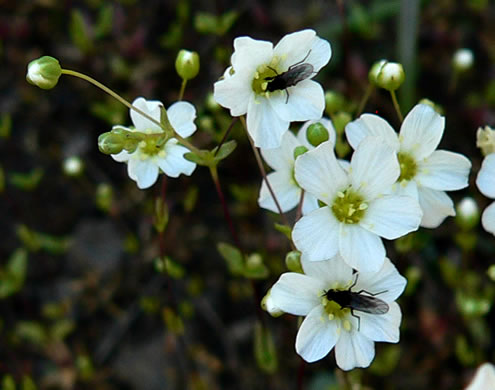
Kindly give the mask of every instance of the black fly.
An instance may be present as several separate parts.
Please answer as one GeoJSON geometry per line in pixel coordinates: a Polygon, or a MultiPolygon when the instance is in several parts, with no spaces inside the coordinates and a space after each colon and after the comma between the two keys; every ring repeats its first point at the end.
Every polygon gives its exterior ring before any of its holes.
{"type": "Polygon", "coordinates": [[[375,296],[386,292],[386,290],[374,294],[364,290],[356,291],[352,291],[352,289],[356,284],[358,279],[356,275],[356,279],[352,285],[346,290],[337,290],[331,289],[325,292],[324,296],[330,301],[334,301],[343,308],[349,308],[352,316],[358,319],[358,332],[360,328],[360,317],[354,314],[354,310],[372,314],[376,314],[380,315],[388,312],[389,308],[388,304],[375,296]],[[369,295],[364,295],[363,293],[367,294],[369,295]]]}
{"type": "Polygon", "coordinates": [[[265,79],[268,83],[266,89],[269,92],[280,90],[285,90],[287,95],[286,102],[287,103],[289,98],[289,94],[287,88],[295,85],[301,81],[307,79],[314,73],[314,69],[312,65],[304,62],[310,54],[311,50],[310,50],[303,60],[302,60],[297,63],[290,66],[287,71],[280,74],[277,73],[275,69],[268,67],[277,74],[276,76],[266,77],[265,79]]]}

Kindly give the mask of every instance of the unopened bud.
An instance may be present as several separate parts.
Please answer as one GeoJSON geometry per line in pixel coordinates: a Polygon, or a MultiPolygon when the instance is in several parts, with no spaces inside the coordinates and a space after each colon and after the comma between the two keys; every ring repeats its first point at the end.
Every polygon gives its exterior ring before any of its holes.
{"type": "Polygon", "coordinates": [[[340,111],[344,109],[345,101],[344,97],[339,93],[331,91],[329,91],[325,93],[325,98],[326,112],[330,113],[334,113],[340,111]]]}
{"type": "Polygon", "coordinates": [[[377,84],[377,78],[384,64],[385,64],[389,61],[382,59],[382,60],[375,62],[372,66],[368,74],[368,78],[370,83],[376,86],[377,84]]]}
{"type": "Polygon", "coordinates": [[[66,175],[75,177],[80,175],[83,171],[84,170],[84,166],[83,162],[80,157],[75,156],[71,156],[71,157],[66,158],[63,163],[63,170],[66,175]]]}
{"type": "Polygon", "coordinates": [[[294,155],[294,160],[301,155],[307,152],[308,151],[307,147],[301,145],[294,148],[293,157],[294,155]]]}
{"type": "Polygon", "coordinates": [[[461,72],[469,69],[472,67],[474,60],[473,54],[471,50],[469,49],[464,48],[456,51],[453,57],[453,65],[456,70],[461,72]]]}
{"type": "Polygon", "coordinates": [[[267,311],[270,315],[274,317],[278,317],[285,313],[282,310],[276,306],[271,297],[271,290],[269,290],[267,294],[264,297],[261,302],[261,306],[263,310],[267,311]]]}
{"type": "Polygon", "coordinates": [[[485,156],[495,152],[495,130],[488,126],[483,127],[485,128],[478,128],[476,135],[476,146],[481,149],[483,155],[485,156]]]}
{"type": "Polygon", "coordinates": [[[188,80],[192,79],[197,76],[200,68],[200,61],[198,53],[185,50],[180,50],[177,56],[175,64],[176,70],[180,77],[184,80],[188,80]]]}
{"type": "Polygon", "coordinates": [[[377,86],[390,91],[395,91],[401,86],[405,79],[405,73],[402,64],[398,63],[390,62],[386,62],[380,69],[376,79],[377,83],[377,86]]]}
{"type": "Polygon", "coordinates": [[[98,147],[101,152],[105,154],[115,154],[119,153],[124,149],[125,143],[125,139],[122,135],[111,132],[107,132],[102,134],[98,137],[98,147]]]}
{"type": "Polygon", "coordinates": [[[303,273],[303,271],[300,258],[301,258],[301,252],[297,251],[290,251],[292,252],[288,252],[285,258],[285,263],[289,271],[293,272],[302,273],[303,273]]]}
{"type": "Polygon", "coordinates": [[[308,128],[306,135],[308,142],[315,147],[316,147],[321,144],[321,143],[329,140],[329,133],[328,131],[323,124],[322,124],[318,122],[310,125],[308,128]]]}
{"type": "Polygon", "coordinates": [[[57,84],[58,80],[62,73],[62,71],[58,60],[50,56],[44,56],[40,58],[32,61],[28,65],[28,70],[26,75],[26,79],[29,83],[37,86],[43,89],[52,89],[57,84]]]}
{"type": "Polygon", "coordinates": [[[458,203],[457,208],[457,215],[456,219],[461,226],[467,229],[473,228],[479,221],[479,209],[477,204],[473,198],[469,197],[465,197],[458,203]]]}

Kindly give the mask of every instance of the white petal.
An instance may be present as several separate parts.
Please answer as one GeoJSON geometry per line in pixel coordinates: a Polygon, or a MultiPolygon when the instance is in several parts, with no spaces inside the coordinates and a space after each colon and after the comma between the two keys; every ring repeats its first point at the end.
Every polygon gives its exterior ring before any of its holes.
{"type": "Polygon", "coordinates": [[[319,119],[323,114],[325,106],[324,91],[320,84],[312,80],[307,79],[299,82],[294,86],[288,88],[280,93],[272,93],[268,99],[272,107],[277,113],[279,117],[291,122],[294,121],[302,121],[319,119]],[[286,92],[289,94],[288,100],[286,92]]]}
{"type": "Polygon", "coordinates": [[[274,304],[283,311],[295,315],[306,315],[315,307],[321,304],[320,292],[325,288],[323,281],[309,276],[297,273],[284,273],[273,286],[270,291],[270,295],[274,304]]]}
{"type": "Polygon", "coordinates": [[[302,266],[304,273],[315,278],[317,278],[325,282],[324,287],[327,289],[337,284],[344,286],[353,280],[352,279],[353,271],[351,267],[345,263],[341,256],[338,254],[329,260],[321,261],[302,261],[302,266]]]}
{"type": "Polygon", "coordinates": [[[311,49],[316,35],[314,30],[307,29],[289,34],[286,35],[278,42],[273,51],[273,55],[281,59],[280,65],[282,69],[287,69],[291,66],[302,61],[307,56],[311,49]]]}
{"type": "Polygon", "coordinates": [[[148,159],[146,160],[140,160],[139,158],[129,159],[128,166],[128,173],[130,178],[136,181],[139,188],[142,189],[148,188],[153,185],[156,181],[159,173],[158,166],[148,159]]]}
{"type": "MultiPolygon", "coordinates": [[[[267,179],[272,189],[283,212],[286,212],[291,210],[298,205],[301,195],[301,190],[294,181],[290,171],[276,171],[267,175],[267,179]]],[[[277,213],[279,211],[267,186],[265,180],[263,180],[258,200],[258,203],[260,207],[264,208],[277,213]]]]}
{"type": "Polygon", "coordinates": [[[193,134],[196,130],[196,126],[194,123],[196,116],[196,110],[194,106],[190,103],[184,101],[180,101],[175,103],[168,108],[167,112],[168,118],[171,124],[174,129],[180,136],[184,137],[188,137],[193,134]]]}
{"type": "Polygon", "coordinates": [[[417,230],[421,221],[423,212],[417,200],[408,196],[385,195],[370,202],[363,218],[359,223],[364,228],[380,236],[390,240],[398,238],[411,232],[417,230]]]}
{"type": "Polygon", "coordinates": [[[376,272],[382,267],[385,257],[385,249],[380,237],[373,233],[369,232],[358,225],[354,225],[342,224],[339,244],[340,253],[348,265],[361,272],[376,272]]]}
{"type": "Polygon", "coordinates": [[[248,103],[253,96],[254,92],[251,85],[253,76],[246,73],[240,73],[236,72],[235,74],[228,78],[218,81],[214,85],[214,92],[213,96],[215,101],[222,106],[230,109],[230,114],[234,117],[246,114],[248,110],[248,103]]]}
{"type": "Polygon", "coordinates": [[[177,178],[180,174],[191,175],[195,169],[196,164],[184,158],[184,154],[190,152],[190,150],[183,146],[177,144],[177,139],[170,139],[166,144],[164,149],[165,153],[165,157],[157,160],[158,165],[167,176],[177,178]]]}
{"type": "Polygon", "coordinates": [[[333,145],[335,145],[336,137],[336,132],[334,127],[331,121],[327,118],[323,117],[323,118],[315,120],[306,121],[297,133],[297,137],[300,143],[310,150],[314,149],[314,145],[310,144],[307,138],[307,131],[310,125],[315,123],[319,123],[323,125],[328,131],[329,137],[328,141],[333,145]]]}
{"type": "Polygon", "coordinates": [[[329,207],[322,207],[301,218],[295,225],[292,234],[292,238],[296,246],[302,253],[303,260],[316,261],[326,260],[333,257],[338,252],[338,244],[339,224],[329,207]]]}
{"type": "Polygon", "coordinates": [[[317,72],[328,63],[331,57],[332,53],[331,47],[329,42],[319,37],[315,37],[312,44],[310,53],[304,62],[313,65],[313,71],[317,72]]]}
{"type": "MultiPolygon", "coordinates": [[[[164,105],[160,101],[148,100],[144,99],[143,97],[139,97],[133,101],[132,105],[136,107],[155,120],[160,124],[160,115],[161,117],[160,107],[164,105]]],[[[130,114],[132,121],[137,131],[151,130],[154,132],[160,132],[162,131],[161,127],[143,116],[135,111],[136,110],[131,109],[130,114]]]]}
{"type": "Polygon", "coordinates": [[[495,198],[495,154],[488,154],[484,159],[476,180],[476,183],[480,191],[486,196],[491,198],[495,198]]]}
{"type": "Polygon", "coordinates": [[[297,158],[295,165],[295,176],[299,186],[303,188],[308,192],[324,202],[331,205],[338,190],[344,190],[348,185],[348,178],[346,173],[338,163],[333,150],[333,144],[328,141],[321,144],[316,148],[303,154],[297,158]]]}
{"type": "Polygon", "coordinates": [[[400,326],[402,315],[399,305],[395,302],[388,303],[389,309],[387,313],[379,315],[361,312],[354,313],[360,317],[360,332],[371,340],[376,341],[398,343],[400,336],[400,326]]]}
{"type": "Polygon", "coordinates": [[[370,200],[388,191],[391,185],[395,183],[400,174],[400,169],[396,152],[385,143],[381,137],[368,137],[363,139],[354,153],[351,160],[351,169],[350,176],[352,184],[354,190],[358,191],[364,195],[366,200],[370,200]]]}
{"type": "Polygon", "coordinates": [[[437,113],[430,106],[423,104],[418,104],[410,111],[404,120],[400,130],[401,150],[412,153],[417,160],[422,159],[431,155],[438,145],[442,137],[445,123],[445,118],[437,113]]]}
{"type": "Polygon", "coordinates": [[[385,258],[385,260],[379,271],[375,273],[359,273],[357,276],[356,286],[351,290],[356,291],[364,290],[370,293],[374,294],[381,293],[376,297],[388,303],[394,301],[401,295],[405,288],[407,281],[404,277],[400,275],[396,268],[388,258],[385,258]]]}
{"type": "Polygon", "coordinates": [[[368,136],[378,136],[383,137],[384,141],[395,151],[398,151],[400,146],[398,136],[394,129],[382,118],[376,115],[370,114],[362,114],[360,118],[351,122],[346,125],[345,130],[346,136],[349,143],[353,149],[356,149],[361,141],[368,136]]]}
{"type": "Polygon", "coordinates": [[[304,196],[302,210],[302,215],[306,215],[319,208],[318,199],[311,194],[305,191],[304,196]]]}
{"type": "Polygon", "coordinates": [[[483,228],[488,232],[495,235],[495,203],[491,203],[484,211],[482,215],[482,220],[481,220],[483,228]]]}
{"type": "Polygon", "coordinates": [[[407,181],[403,180],[402,182],[398,182],[393,185],[390,194],[402,196],[408,196],[412,198],[417,200],[419,199],[417,183],[413,180],[407,181]]]}
{"type": "Polygon", "coordinates": [[[258,96],[251,96],[248,104],[247,121],[247,125],[248,131],[254,142],[257,147],[268,149],[280,147],[283,135],[288,129],[289,125],[289,121],[280,118],[272,108],[266,98],[258,96]]]}
{"type": "Polygon", "coordinates": [[[455,211],[453,202],[449,196],[443,191],[438,191],[423,187],[420,187],[418,192],[420,205],[423,211],[423,217],[420,226],[428,228],[435,228],[439,226],[447,216],[455,216],[455,211]]]}
{"type": "Polygon", "coordinates": [[[321,305],[319,305],[312,310],[304,320],[300,327],[296,337],[296,351],[306,362],[313,362],[321,359],[327,355],[335,345],[338,339],[337,320],[329,321],[321,305]]]}
{"type": "Polygon", "coordinates": [[[250,73],[251,81],[252,82],[256,68],[260,65],[271,62],[273,54],[273,46],[271,42],[260,40],[256,40],[249,37],[239,37],[234,40],[235,57],[234,54],[231,59],[235,74],[242,73],[250,73]]]}
{"type": "Polygon", "coordinates": [[[301,145],[299,141],[296,137],[291,131],[286,131],[283,136],[280,147],[276,148],[266,149],[261,149],[260,151],[262,156],[264,160],[272,169],[279,170],[288,170],[292,171],[293,169],[295,159],[294,156],[294,149],[301,145]]]}
{"type": "Polygon", "coordinates": [[[115,161],[122,162],[126,162],[130,159],[132,154],[130,154],[126,151],[124,150],[117,154],[111,154],[111,156],[115,161]]]}
{"type": "Polygon", "coordinates": [[[434,151],[434,152],[423,161],[418,164],[418,173],[414,178],[420,186],[424,186],[432,189],[446,191],[463,189],[468,186],[468,178],[471,167],[471,162],[464,156],[460,154],[442,150],[434,151]]]}
{"type": "Polygon", "coordinates": [[[352,331],[350,332],[342,330],[338,341],[335,347],[335,352],[336,362],[340,369],[348,371],[356,367],[368,367],[371,363],[375,355],[374,342],[358,331],[352,331]]]}
{"type": "Polygon", "coordinates": [[[486,362],[481,365],[477,370],[473,379],[470,383],[465,390],[495,390],[495,367],[493,364],[486,362]]]}

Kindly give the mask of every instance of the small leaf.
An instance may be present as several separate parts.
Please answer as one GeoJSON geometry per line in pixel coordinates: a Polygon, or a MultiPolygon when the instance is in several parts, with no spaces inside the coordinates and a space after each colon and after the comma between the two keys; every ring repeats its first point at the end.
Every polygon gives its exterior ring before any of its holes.
{"type": "Polygon", "coordinates": [[[20,189],[27,191],[31,191],[35,189],[39,184],[44,174],[43,169],[37,168],[28,173],[11,173],[9,179],[11,184],[20,189]]]}
{"type": "Polygon", "coordinates": [[[84,18],[83,14],[80,10],[74,9],[71,14],[71,18],[69,27],[69,31],[72,41],[84,54],[92,50],[93,46],[89,31],[90,29],[84,18]]]}
{"type": "Polygon", "coordinates": [[[262,256],[256,253],[249,256],[246,262],[246,265],[244,271],[244,276],[250,279],[266,279],[269,275],[269,270],[263,262],[262,256]]]}
{"type": "Polygon", "coordinates": [[[205,161],[204,155],[199,155],[192,152],[189,152],[184,154],[184,157],[188,160],[202,166],[208,166],[208,165],[205,161]]]}
{"type": "Polygon", "coordinates": [[[274,341],[271,333],[268,328],[263,326],[260,322],[256,322],[254,330],[254,354],[258,365],[260,369],[267,373],[272,374],[277,370],[278,365],[278,361],[274,341]]]}
{"type": "Polygon", "coordinates": [[[275,223],[274,225],[275,229],[283,234],[290,240],[291,240],[292,228],[289,226],[283,224],[275,223]]]}
{"type": "Polygon", "coordinates": [[[216,153],[217,149],[217,148],[213,149],[213,151],[212,151],[215,156],[215,152],[216,156],[214,157],[216,161],[220,161],[224,159],[230,155],[235,149],[237,147],[237,143],[235,140],[231,140],[221,145],[220,150],[216,153]]]}
{"type": "Polygon", "coordinates": [[[226,262],[229,270],[232,275],[236,276],[240,276],[244,274],[244,257],[240,250],[229,244],[221,242],[217,244],[217,248],[219,252],[226,262]]]}
{"type": "Polygon", "coordinates": [[[162,197],[157,197],[155,203],[155,211],[154,226],[156,230],[160,233],[164,232],[169,220],[169,212],[168,207],[162,197]]]}

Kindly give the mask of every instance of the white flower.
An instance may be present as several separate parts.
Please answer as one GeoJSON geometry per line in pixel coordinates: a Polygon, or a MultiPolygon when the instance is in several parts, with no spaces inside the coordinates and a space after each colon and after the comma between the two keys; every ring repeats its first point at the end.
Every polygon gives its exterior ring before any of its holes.
{"type": "Polygon", "coordinates": [[[295,345],[297,353],[308,362],[313,362],[323,358],[335,347],[336,364],[343,370],[369,366],[374,357],[374,341],[395,343],[399,341],[399,328],[401,320],[400,307],[395,301],[405,289],[406,281],[387,258],[377,273],[372,274],[359,272],[353,275],[353,270],[338,256],[331,260],[319,262],[301,262],[305,274],[293,273],[284,273],[271,289],[271,298],[275,306],[285,312],[300,316],[306,316],[298,331],[295,345]],[[366,300],[375,309],[370,311],[370,305],[359,310],[358,300],[366,300]],[[348,291],[352,291],[352,302],[345,303],[345,297],[351,297],[348,291]],[[341,299],[337,299],[339,293],[332,295],[333,301],[329,296],[336,291],[341,291],[341,299]]]}
{"type": "MultiPolygon", "coordinates": [[[[171,138],[163,145],[158,148],[154,139],[141,141],[135,151],[131,153],[125,151],[112,155],[113,159],[120,162],[127,162],[129,177],[137,182],[139,188],[144,189],[153,185],[157,181],[160,169],[168,176],[177,178],[180,174],[191,175],[195,168],[196,164],[184,158],[184,154],[190,152],[187,148],[178,144],[177,139],[171,138]]],[[[196,131],[194,120],[196,116],[196,111],[193,105],[187,102],[176,102],[168,108],[167,113],[170,123],[177,133],[183,137],[188,137],[196,131]]],[[[128,128],[121,126],[114,126],[113,130],[117,128],[129,131],[136,131],[148,134],[155,134],[164,132],[160,127],[131,109],[130,114],[134,127],[128,128]]],[[[160,107],[164,105],[158,101],[148,101],[141,97],[134,100],[133,105],[160,123],[160,107]]]]}
{"type": "Polygon", "coordinates": [[[486,362],[480,366],[477,370],[473,379],[469,385],[464,390],[495,390],[495,367],[493,364],[486,362]]]}
{"type": "Polygon", "coordinates": [[[230,109],[231,116],[239,116],[247,114],[247,129],[256,146],[267,149],[280,147],[283,135],[292,121],[302,121],[321,118],[325,105],[323,88],[311,79],[329,61],[331,54],[330,44],[317,36],[314,30],[304,30],[284,36],[274,48],[271,42],[256,40],[249,37],[239,37],[234,40],[234,52],[231,59],[233,74],[229,71],[224,79],[214,83],[214,98],[221,105],[230,109]],[[282,88],[269,92],[270,84],[274,78],[290,69],[298,71],[295,67],[305,64],[305,76],[294,83],[288,83],[288,88],[282,88]]]}
{"type": "Polygon", "coordinates": [[[436,150],[444,131],[445,118],[438,114],[429,105],[417,104],[404,119],[399,136],[386,121],[377,115],[365,114],[346,126],[346,137],[355,150],[363,138],[371,135],[383,137],[384,141],[391,146],[397,154],[401,168],[401,173],[395,189],[397,193],[407,194],[418,200],[423,211],[421,226],[429,228],[438,227],[447,216],[455,216],[454,204],[445,191],[462,189],[468,185],[468,177],[471,166],[471,162],[464,155],[443,150],[436,150]]]}
{"type": "Polygon", "coordinates": [[[456,69],[460,71],[464,71],[467,70],[472,67],[474,60],[473,52],[469,49],[465,48],[457,50],[454,54],[453,59],[453,64],[456,69]]]}
{"type": "Polygon", "coordinates": [[[382,137],[367,137],[353,154],[348,173],[343,169],[336,159],[331,142],[327,141],[296,159],[295,167],[295,177],[300,186],[326,205],[304,216],[295,224],[292,234],[294,244],[302,253],[302,260],[316,261],[327,260],[333,257],[339,252],[347,264],[361,272],[375,272],[379,270],[385,258],[385,249],[380,237],[395,239],[417,229],[421,219],[422,213],[417,201],[411,197],[392,194],[384,195],[398,178],[400,169],[395,152],[383,142],[382,137]]]}
{"type": "MultiPolygon", "coordinates": [[[[476,180],[476,183],[480,191],[486,196],[493,199],[495,198],[495,154],[489,154],[484,159],[476,180]]],[[[482,225],[485,230],[495,235],[495,201],[484,210],[482,217],[482,225]]]]}
{"type": "MultiPolygon", "coordinates": [[[[308,150],[315,149],[308,141],[306,137],[307,130],[311,124],[318,122],[322,124],[327,130],[329,135],[329,141],[333,144],[335,143],[336,133],[330,120],[323,118],[318,121],[308,121],[300,129],[297,138],[290,130],[283,135],[281,147],[273,149],[261,149],[261,153],[265,161],[274,171],[267,175],[267,179],[272,189],[283,212],[291,210],[299,204],[302,190],[294,178],[294,169],[295,159],[294,150],[298,147],[302,146],[308,150]]],[[[276,205],[264,180],[263,180],[258,200],[259,206],[274,212],[278,212],[276,205]]],[[[302,211],[305,215],[318,207],[317,199],[309,193],[305,193],[303,203],[302,211]]]]}

